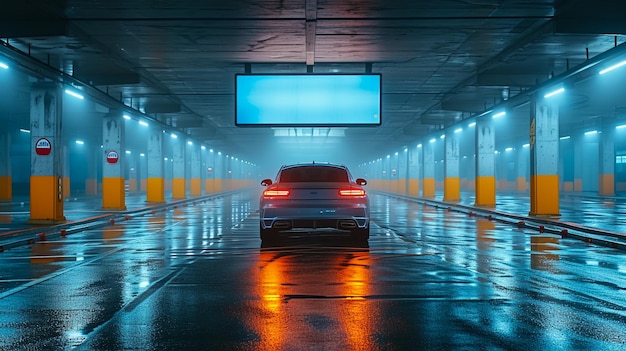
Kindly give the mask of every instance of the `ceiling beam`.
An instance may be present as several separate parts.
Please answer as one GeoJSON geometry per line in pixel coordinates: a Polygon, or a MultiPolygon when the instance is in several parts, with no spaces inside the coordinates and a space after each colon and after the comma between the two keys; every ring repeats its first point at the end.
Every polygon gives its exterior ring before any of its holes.
{"type": "Polygon", "coordinates": [[[306,33],[305,34],[306,66],[313,66],[315,62],[315,47],[316,35],[317,13],[317,0],[306,0],[305,9],[306,24],[305,29],[306,33]]]}

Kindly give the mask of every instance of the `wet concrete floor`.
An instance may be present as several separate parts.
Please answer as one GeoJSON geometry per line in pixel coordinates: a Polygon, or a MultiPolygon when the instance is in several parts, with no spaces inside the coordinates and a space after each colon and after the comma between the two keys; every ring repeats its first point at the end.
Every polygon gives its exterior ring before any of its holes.
{"type": "Polygon", "coordinates": [[[372,218],[371,238],[366,246],[341,237],[291,237],[264,247],[258,237],[258,200],[255,194],[239,193],[139,217],[124,222],[26,246],[18,247],[0,253],[0,350],[442,350],[626,350],[626,262],[624,252],[480,218],[379,195],[371,196],[372,218]]]}

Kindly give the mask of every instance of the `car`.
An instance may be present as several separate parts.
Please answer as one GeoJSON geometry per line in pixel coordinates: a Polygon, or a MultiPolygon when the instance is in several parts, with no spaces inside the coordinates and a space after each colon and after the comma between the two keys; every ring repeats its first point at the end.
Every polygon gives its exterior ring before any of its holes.
{"type": "Polygon", "coordinates": [[[354,179],[347,166],[339,164],[312,162],[285,165],[281,166],[274,180],[268,179],[261,180],[261,185],[267,187],[262,193],[259,201],[260,223],[260,237],[262,241],[270,241],[278,238],[281,233],[292,232],[313,234],[327,232],[340,234],[347,233],[355,240],[363,242],[368,240],[370,235],[370,212],[368,195],[364,187],[368,182],[362,178],[354,179]]]}

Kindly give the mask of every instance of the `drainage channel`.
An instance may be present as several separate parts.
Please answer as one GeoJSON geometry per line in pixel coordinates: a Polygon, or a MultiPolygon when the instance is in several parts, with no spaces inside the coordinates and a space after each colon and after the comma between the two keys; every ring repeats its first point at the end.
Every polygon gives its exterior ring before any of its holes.
{"type": "Polygon", "coordinates": [[[48,226],[44,228],[39,228],[19,230],[11,232],[0,233],[0,252],[13,248],[26,245],[31,245],[37,242],[60,238],[72,234],[108,225],[112,225],[118,222],[131,220],[133,218],[163,212],[171,208],[176,208],[180,206],[194,205],[198,202],[204,202],[229,195],[235,192],[226,192],[215,194],[172,202],[163,204],[157,204],[136,209],[129,210],[110,213],[65,223],[48,226]]]}
{"type": "Polygon", "coordinates": [[[379,194],[390,197],[402,199],[407,201],[414,202],[444,210],[465,213],[469,216],[481,217],[486,219],[500,222],[510,224],[519,228],[526,228],[534,230],[540,233],[546,233],[558,235],[562,238],[568,238],[580,240],[587,243],[614,248],[619,250],[626,251],[626,235],[619,233],[569,223],[565,223],[546,218],[522,216],[499,211],[476,207],[408,196],[384,192],[380,192],[379,194]]]}

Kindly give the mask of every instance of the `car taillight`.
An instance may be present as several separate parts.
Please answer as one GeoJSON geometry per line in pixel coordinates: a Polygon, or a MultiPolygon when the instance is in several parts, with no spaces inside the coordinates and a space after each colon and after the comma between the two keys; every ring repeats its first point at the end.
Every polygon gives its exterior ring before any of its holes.
{"type": "Polygon", "coordinates": [[[266,197],[287,197],[290,195],[290,191],[288,190],[283,190],[278,189],[274,190],[266,190],[263,192],[263,196],[266,197]]]}
{"type": "Polygon", "coordinates": [[[365,190],[361,189],[355,189],[352,188],[348,189],[341,189],[339,190],[339,194],[342,196],[365,196],[366,193],[365,190]]]}

